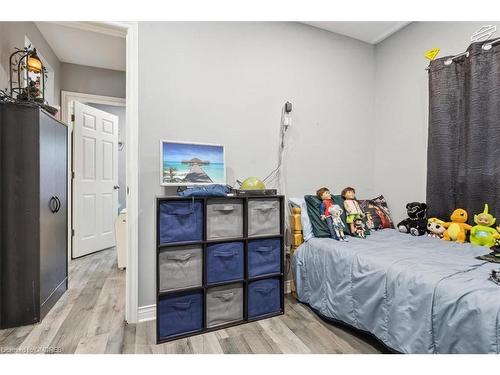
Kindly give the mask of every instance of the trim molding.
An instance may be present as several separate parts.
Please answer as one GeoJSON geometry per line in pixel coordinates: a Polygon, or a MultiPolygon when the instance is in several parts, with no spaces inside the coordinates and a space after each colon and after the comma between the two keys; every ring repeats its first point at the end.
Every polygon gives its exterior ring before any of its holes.
{"type": "Polygon", "coordinates": [[[138,134],[139,133],[138,98],[138,74],[139,76],[138,65],[139,56],[138,35],[139,31],[137,22],[130,23],[125,22],[120,24],[114,24],[114,26],[120,26],[126,29],[127,33],[126,40],[126,117],[127,121],[126,134],[127,143],[126,152],[126,166],[127,193],[126,197],[128,229],[127,227],[127,261],[126,284],[126,305],[125,318],[128,323],[136,323],[138,319],[139,293],[139,201],[139,169],[138,165],[139,157],[138,134]]]}
{"type": "Polygon", "coordinates": [[[52,21],[49,23],[55,24],[66,27],[88,31],[117,37],[124,38],[127,36],[127,30],[120,26],[120,24],[116,25],[116,23],[108,22],[72,22],[67,21],[63,22],[57,21],[52,21]]]}
{"type": "Polygon", "coordinates": [[[106,96],[83,93],[61,90],[61,112],[63,121],[70,123],[71,107],[69,106],[71,101],[75,100],[79,101],[83,101],[105,105],[124,106],[126,105],[126,100],[125,98],[106,96]]]}
{"type": "Polygon", "coordinates": [[[156,305],[151,305],[141,306],[138,308],[138,312],[137,316],[138,318],[138,323],[154,320],[156,319],[156,305]]]}
{"type": "MultiPolygon", "coordinates": [[[[73,197],[72,182],[73,160],[73,135],[74,125],[71,119],[74,107],[73,108],[74,101],[115,106],[126,106],[126,99],[124,98],[112,97],[61,90],[61,120],[68,125],[68,179],[67,188],[69,193],[68,198],[67,226],[68,228],[68,261],[74,259],[72,255],[72,241],[73,197]]],[[[125,126],[128,127],[128,122],[125,126]]]]}
{"type": "MultiPolygon", "coordinates": [[[[72,27],[81,27],[92,28],[92,31],[110,35],[109,30],[119,31],[122,35],[126,35],[126,121],[127,145],[126,149],[127,209],[127,261],[126,284],[125,319],[128,323],[137,323],[139,310],[138,301],[139,283],[138,270],[139,266],[138,257],[138,234],[139,230],[138,217],[139,213],[138,198],[138,180],[139,176],[138,165],[138,126],[138,54],[138,22],[97,22],[93,24],[74,22],[72,27]]],[[[68,116],[66,108],[62,105],[62,115],[68,116]]],[[[106,104],[122,105],[115,102],[106,104]]],[[[64,23],[69,27],[72,23],[64,23]]]]}

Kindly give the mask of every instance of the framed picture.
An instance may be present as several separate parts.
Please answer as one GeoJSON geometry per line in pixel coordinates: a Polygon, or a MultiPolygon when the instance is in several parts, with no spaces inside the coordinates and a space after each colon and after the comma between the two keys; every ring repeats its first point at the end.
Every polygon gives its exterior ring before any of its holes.
{"type": "Polygon", "coordinates": [[[160,185],[165,186],[178,186],[197,185],[220,184],[226,184],[225,161],[224,145],[200,143],[171,141],[167,140],[160,140],[160,185]]]}

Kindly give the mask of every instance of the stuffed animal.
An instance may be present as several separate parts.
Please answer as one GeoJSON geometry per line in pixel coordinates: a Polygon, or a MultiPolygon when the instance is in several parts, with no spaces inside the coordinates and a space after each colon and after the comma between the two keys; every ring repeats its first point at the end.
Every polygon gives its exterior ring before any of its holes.
{"type": "Polygon", "coordinates": [[[500,237],[499,233],[495,229],[491,227],[497,219],[488,213],[488,206],[489,205],[485,204],[483,212],[474,216],[474,222],[477,224],[471,228],[470,238],[470,242],[475,245],[491,247],[495,245],[495,240],[500,237]]]}
{"type": "Polygon", "coordinates": [[[444,226],[445,222],[437,218],[433,217],[434,218],[429,218],[428,221],[427,226],[428,236],[436,238],[442,238],[443,234],[446,229],[444,226]]]}
{"type": "Polygon", "coordinates": [[[406,205],[407,212],[408,218],[400,222],[397,226],[398,230],[403,233],[409,233],[415,236],[420,236],[426,234],[427,222],[426,215],[426,211],[427,207],[426,203],[412,202],[406,205]]]}
{"type": "Polygon", "coordinates": [[[356,218],[354,221],[355,230],[354,234],[355,233],[357,237],[365,239],[366,237],[365,232],[366,228],[364,222],[362,218],[356,218]]]}
{"type": "Polygon", "coordinates": [[[466,234],[472,227],[466,223],[468,219],[468,214],[466,210],[459,208],[460,209],[455,209],[450,217],[451,221],[444,224],[446,230],[443,234],[443,239],[447,241],[455,241],[460,243],[464,243],[466,238],[466,234]]]}

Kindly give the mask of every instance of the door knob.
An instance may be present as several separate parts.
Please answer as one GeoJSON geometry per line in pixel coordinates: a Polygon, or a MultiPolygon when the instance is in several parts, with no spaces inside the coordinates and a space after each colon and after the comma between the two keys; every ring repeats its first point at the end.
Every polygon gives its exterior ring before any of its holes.
{"type": "Polygon", "coordinates": [[[114,188],[116,190],[117,190],[121,187],[119,185],[115,185],[114,188]]]}

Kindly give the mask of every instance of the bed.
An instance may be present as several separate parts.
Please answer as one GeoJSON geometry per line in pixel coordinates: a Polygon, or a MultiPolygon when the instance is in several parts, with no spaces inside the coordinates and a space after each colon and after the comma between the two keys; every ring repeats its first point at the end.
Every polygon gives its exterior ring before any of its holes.
{"type": "Polygon", "coordinates": [[[475,259],[479,255],[487,253],[488,248],[448,242],[426,236],[416,237],[390,229],[385,230],[374,232],[366,239],[350,237],[347,243],[336,241],[326,238],[312,238],[296,248],[292,258],[292,268],[295,284],[296,296],[300,302],[307,304],[324,317],[342,322],[357,329],[371,333],[392,350],[403,353],[500,353],[500,286],[488,280],[490,271],[500,265],[475,259]]]}

